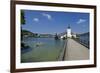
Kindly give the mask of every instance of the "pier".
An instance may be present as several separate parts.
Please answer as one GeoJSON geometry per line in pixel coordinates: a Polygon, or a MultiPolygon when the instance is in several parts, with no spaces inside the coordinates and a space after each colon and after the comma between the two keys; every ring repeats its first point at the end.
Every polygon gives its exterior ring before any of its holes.
{"type": "Polygon", "coordinates": [[[89,59],[89,49],[86,47],[82,45],[76,41],[70,38],[69,38],[65,41],[67,41],[66,46],[64,52],[63,60],[85,60],[89,59]]]}

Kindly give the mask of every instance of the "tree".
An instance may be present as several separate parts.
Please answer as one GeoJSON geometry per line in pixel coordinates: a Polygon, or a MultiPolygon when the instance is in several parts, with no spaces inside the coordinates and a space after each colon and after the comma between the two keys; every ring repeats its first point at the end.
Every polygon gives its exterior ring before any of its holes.
{"type": "MultiPolygon", "coordinates": [[[[23,10],[21,10],[21,25],[23,25],[25,24],[25,14],[23,10]]],[[[22,30],[22,26],[21,27],[21,40],[23,40],[23,35],[22,30]]]]}
{"type": "Polygon", "coordinates": [[[56,32],[55,36],[55,40],[58,40],[59,38],[56,32]]]}
{"type": "Polygon", "coordinates": [[[21,10],[21,24],[25,24],[25,15],[23,10],[21,10]]]}

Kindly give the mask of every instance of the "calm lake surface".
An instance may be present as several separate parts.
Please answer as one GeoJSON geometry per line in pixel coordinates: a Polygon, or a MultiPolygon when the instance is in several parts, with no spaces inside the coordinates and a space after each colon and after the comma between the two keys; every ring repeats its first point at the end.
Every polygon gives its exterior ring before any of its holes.
{"type": "Polygon", "coordinates": [[[24,38],[24,41],[23,42],[31,47],[32,48],[21,50],[21,61],[22,63],[29,62],[35,62],[50,61],[58,61],[59,59],[59,55],[60,57],[61,53],[64,49],[64,45],[65,41],[60,39],[61,40],[56,40],[53,38],[34,38],[30,37],[28,38],[24,38]]]}

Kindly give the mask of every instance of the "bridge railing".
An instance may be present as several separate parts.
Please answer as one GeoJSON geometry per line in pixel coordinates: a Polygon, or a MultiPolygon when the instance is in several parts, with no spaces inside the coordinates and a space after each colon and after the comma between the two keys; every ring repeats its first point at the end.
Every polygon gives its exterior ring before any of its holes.
{"type": "Polygon", "coordinates": [[[74,40],[86,47],[89,48],[89,40],[85,40],[78,38],[71,38],[74,40]]]}

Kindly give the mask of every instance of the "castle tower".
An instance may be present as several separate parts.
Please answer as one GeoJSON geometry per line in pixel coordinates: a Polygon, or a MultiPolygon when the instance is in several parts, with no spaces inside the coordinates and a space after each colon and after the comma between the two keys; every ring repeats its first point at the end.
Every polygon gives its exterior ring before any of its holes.
{"type": "Polygon", "coordinates": [[[68,26],[67,31],[67,37],[71,38],[72,37],[71,33],[71,29],[69,24],[68,26]]]}

